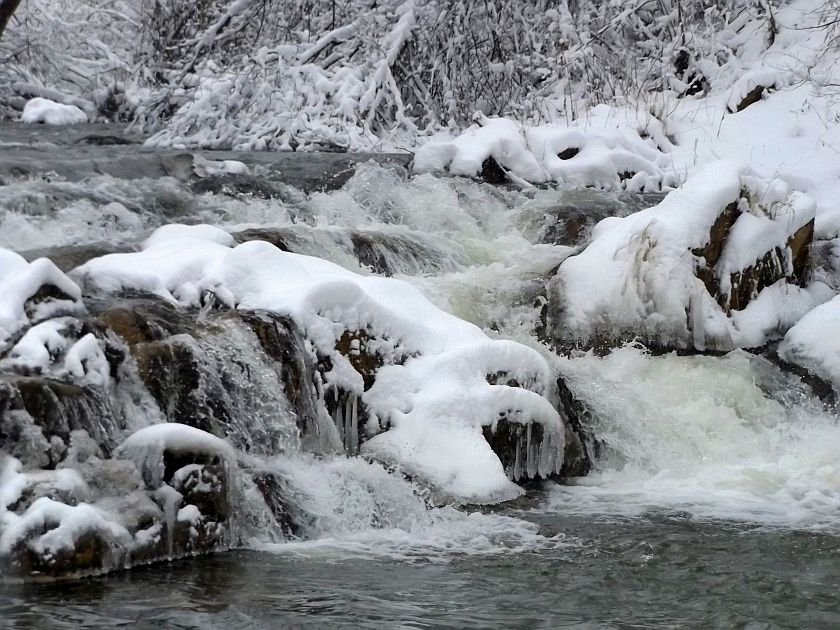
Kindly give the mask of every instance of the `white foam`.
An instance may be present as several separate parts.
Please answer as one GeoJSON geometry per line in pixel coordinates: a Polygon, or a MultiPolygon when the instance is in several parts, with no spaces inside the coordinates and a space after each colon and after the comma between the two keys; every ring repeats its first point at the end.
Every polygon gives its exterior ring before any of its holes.
{"type": "Polygon", "coordinates": [[[768,363],[737,350],[723,358],[707,357],[649,356],[638,348],[625,347],[602,359],[590,355],[560,362],[561,371],[594,415],[590,429],[603,443],[604,453],[598,462],[596,471],[573,486],[556,488],[552,495],[553,509],[576,513],[639,514],[652,509],[686,511],[699,517],[733,519],[784,526],[837,528],[836,516],[840,503],[840,429],[836,418],[811,400],[808,393],[768,363]],[[774,393],[778,400],[766,394],[759,385],[774,393]]]}

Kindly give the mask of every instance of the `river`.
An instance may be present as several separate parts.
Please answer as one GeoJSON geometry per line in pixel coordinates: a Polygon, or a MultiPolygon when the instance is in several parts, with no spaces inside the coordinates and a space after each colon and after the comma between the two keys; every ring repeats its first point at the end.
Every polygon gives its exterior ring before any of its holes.
{"type": "Polygon", "coordinates": [[[565,485],[544,484],[515,505],[480,512],[428,507],[413,484],[359,458],[313,458],[301,452],[267,459],[264,464],[286,474],[295,506],[309,517],[298,539],[279,541],[253,533],[244,549],[70,582],[22,585],[0,584],[0,626],[17,628],[134,627],[233,628],[300,626],[407,627],[830,627],[840,625],[836,602],[840,573],[840,428],[836,417],[800,382],[763,359],[738,351],[723,357],[651,356],[638,347],[623,348],[607,357],[556,358],[535,339],[542,283],[597,217],[631,212],[656,202],[657,196],[554,190],[518,191],[430,175],[407,178],[405,156],[296,155],[156,152],[113,140],[133,138],[121,128],[100,126],[48,129],[4,123],[0,128],[0,237],[0,245],[33,256],[46,254],[70,267],[87,254],[131,249],[154,228],[168,222],[211,223],[232,231],[280,228],[295,251],[326,258],[357,271],[387,273],[412,282],[439,306],[499,336],[525,343],[542,351],[590,410],[586,428],[602,442],[593,474],[565,485]],[[197,175],[207,160],[232,160],[248,163],[248,178],[197,175]]]}

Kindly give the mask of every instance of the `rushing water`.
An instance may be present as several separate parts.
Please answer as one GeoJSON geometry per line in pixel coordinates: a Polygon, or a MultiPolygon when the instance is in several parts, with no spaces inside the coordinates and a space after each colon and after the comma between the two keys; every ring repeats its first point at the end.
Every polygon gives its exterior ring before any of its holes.
{"type": "MultiPolygon", "coordinates": [[[[738,351],[725,357],[652,356],[631,346],[600,359],[590,355],[568,359],[553,358],[534,338],[544,279],[574,249],[557,243],[558,223],[579,208],[591,215],[632,212],[652,199],[581,192],[503,190],[466,181],[423,176],[407,180],[399,158],[389,159],[390,166],[363,165],[348,182],[343,156],[204,156],[247,160],[252,171],[248,189],[192,174],[191,160],[127,145],[97,146],[75,141],[85,136],[123,133],[98,127],[45,132],[19,126],[0,126],[0,246],[37,254],[67,255],[54,247],[96,244],[99,249],[131,249],[161,223],[209,222],[233,231],[272,228],[296,251],[321,256],[362,273],[390,273],[415,283],[438,305],[497,334],[545,351],[589,411],[588,430],[602,442],[595,473],[572,484],[531,490],[527,504],[481,513],[429,507],[422,490],[378,465],[355,458],[265,454],[250,463],[283,478],[285,497],[303,530],[294,541],[252,523],[247,550],[138,569],[72,583],[0,586],[0,625],[12,627],[120,626],[223,628],[301,625],[500,627],[606,626],[611,627],[826,627],[840,624],[836,603],[840,568],[840,430],[835,413],[825,410],[806,387],[765,360],[738,351]],[[319,175],[331,190],[315,192],[319,175]]],[[[241,408],[269,429],[275,403],[266,397],[241,408]]],[[[203,351],[224,362],[209,339],[203,351]]]]}

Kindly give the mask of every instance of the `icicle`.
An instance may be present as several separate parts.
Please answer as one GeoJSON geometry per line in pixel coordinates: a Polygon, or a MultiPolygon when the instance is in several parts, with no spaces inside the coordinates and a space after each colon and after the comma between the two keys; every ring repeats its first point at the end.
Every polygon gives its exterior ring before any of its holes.
{"type": "Polygon", "coordinates": [[[517,433],[515,437],[513,446],[515,453],[514,463],[511,472],[511,478],[515,481],[521,477],[523,468],[522,461],[521,434],[517,433]]]}
{"type": "Polygon", "coordinates": [[[167,543],[167,554],[170,561],[173,557],[174,541],[174,531],[178,507],[182,500],[182,495],[169,485],[164,484],[156,490],[157,495],[163,499],[164,505],[164,515],[166,527],[167,543]]]}
{"type": "Polygon", "coordinates": [[[538,470],[537,451],[536,449],[537,445],[534,441],[532,436],[533,430],[533,422],[528,422],[526,429],[526,459],[527,473],[529,478],[533,478],[536,477],[538,470]]]}
{"type": "Polygon", "coordinates": [[[358,414],[358,398],[354,393],[351,398],[350,423],[351,452],[355,455],[358,451],[359,445],[358,414]]]}
{"type": "Polygon", "coordinates": [[[338,428],[340,439],[346,450],[346,442],[344,420],[344,409],[342,404],[338,404],[334,413],[333,419],[336,427],[338,428]]]}

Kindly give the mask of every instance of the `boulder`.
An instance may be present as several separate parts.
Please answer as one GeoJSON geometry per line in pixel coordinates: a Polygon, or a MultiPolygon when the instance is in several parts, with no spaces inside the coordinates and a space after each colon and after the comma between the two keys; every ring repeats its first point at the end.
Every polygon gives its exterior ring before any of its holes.
{"type": "Polygon", "coordinates": [[[810,250],[814,229],[814,202],[778,181],[767,183],[735,163],[723,162],[707,166],[656,206],[621,218],[605,218],[594,228],[592,240],[583,251],[564,260],[548,286],[545,335],[560,350],[597,348],[603,350],[637,339],[655,350],[727,351],[737,347],[759,347],[782,336],[799,316],[826,298],[828,289],[819,283],[811,284],[810,250]]]}

